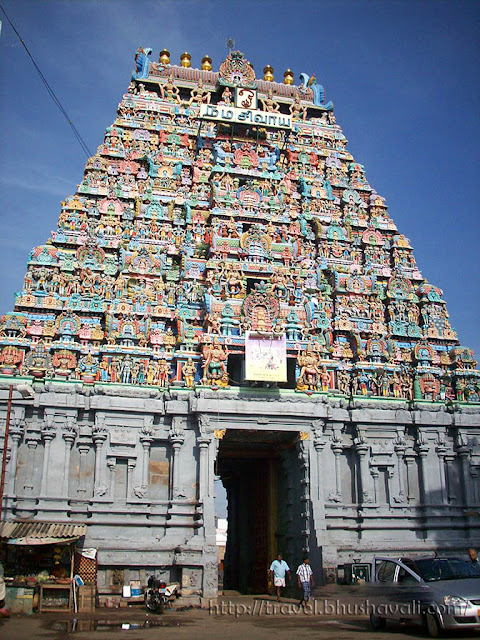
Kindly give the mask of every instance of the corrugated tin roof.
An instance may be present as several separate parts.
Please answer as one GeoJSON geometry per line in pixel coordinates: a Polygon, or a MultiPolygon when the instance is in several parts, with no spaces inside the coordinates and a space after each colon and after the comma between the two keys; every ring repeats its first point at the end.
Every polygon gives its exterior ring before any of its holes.
{"type": "Polygon", "coordinates": [[[60,539],[71,538],[78,538],[86,534],[87,529],[87,525],[79,523],[63,523],[51,522],[29,521],[7,521],[0,524],[0,538],[6,538],[10,539],[15,538],[56,538],[60,539]]]}

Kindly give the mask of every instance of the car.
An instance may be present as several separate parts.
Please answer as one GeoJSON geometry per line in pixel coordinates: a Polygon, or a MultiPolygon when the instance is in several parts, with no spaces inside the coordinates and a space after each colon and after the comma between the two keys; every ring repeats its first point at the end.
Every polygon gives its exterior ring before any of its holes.
{"type": "Polygon", "coordinates": [[[445,630],[471,630],[480,631],[480,567],[459,557],[428,556],[424,557],[406,558],[376,557],[372,560],[370,585],[374,588],[368,592],[375,597],[371,607],[370,621],[373,629],[377,630],[385,627],[387,619],[424,624],[431,637],[437,637],[445,630]]]}

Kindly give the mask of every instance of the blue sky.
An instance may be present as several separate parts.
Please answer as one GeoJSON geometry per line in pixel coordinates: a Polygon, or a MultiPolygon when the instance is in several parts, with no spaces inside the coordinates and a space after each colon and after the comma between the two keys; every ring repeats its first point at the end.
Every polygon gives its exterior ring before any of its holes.
{"type": "MultiPolygon", "coordinates": [[[[225,39],[231,36],[261,76],[264,65],[272,64],[278,81],[289,66],[295,73],[314,73],[325,88],[327,100],[334,100],[336,117],[348,139],[350,152],[364,165],[371,185],[387,199],[390,212],[400,231],[410,238],[422,274],[445,292],[452,326],[457,329],[461,343],[480,353],[480,297],[478,189],[479,175],[479,82],[480,2],[339,0],[256,2],[183,1],[1,0],[2,4],[92,152],[102,141],[105,128],[113,122],[117,105],[129,82],[136,47],[152,47],[154,60],[163,47],[170,49],[175,64],[185,49],[191,53],[193,66],[200,66],[201,57],[208,52],[216,70],[227,54],[225,39]]],[[[13,309],[13,293],[21,288],[30,248],[44,242],[56,225],[62,199],[73,194],[82,177],[86,158],[69,127],[49,97],[26,54],[1,14],[3,25],[0,47],[0,314],[13,309]]]]}

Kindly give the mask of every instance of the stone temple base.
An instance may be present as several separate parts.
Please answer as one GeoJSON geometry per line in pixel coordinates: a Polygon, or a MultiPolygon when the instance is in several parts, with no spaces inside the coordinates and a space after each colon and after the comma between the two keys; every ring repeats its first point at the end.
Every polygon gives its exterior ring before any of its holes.
{"type": "MultiPolygon", "coordinates": [[[[122,585],[139,579],[144,585],[152,573],[180,583],[184,598],[200,600],[217,597],[218,557],[215,535],[214,478],[221,477],[228,499],[228,536],[224,568],[224,588],[253,593],[268,589],[268,566],[279,551],[294,567],[308,551],[316,577],[336,581],[339,566],[383,554],[417,554],[450,551],[464,555],[468,547],[480,544],[480,406],[434,403],[321,394],[308,395],[287,390],[238,388],[159,391],[126,386],[66,384],[48,381],[34,384],[34,398],[24,399],[14,392],[4,504],[7,518],[87,524],[87,533],[77,546],[98,549],[98,590],[104,594],[120,593],[122,585]]],[[[7,384],[0,391],[2,418],[6,418],[7,384]]]]}

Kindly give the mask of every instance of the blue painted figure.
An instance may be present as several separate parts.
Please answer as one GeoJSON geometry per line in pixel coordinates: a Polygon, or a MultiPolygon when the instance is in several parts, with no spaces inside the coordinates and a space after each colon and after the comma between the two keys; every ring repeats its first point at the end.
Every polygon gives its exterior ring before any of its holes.
{"type": "Polygon", "coordinates": [[[132,79],[141,79],[148,78],[149,72],[150,62],[148,57],[152,52],[152,48],[145,48],[139,47],[135,54],[135,70],[132,75],[132,79]]]}

